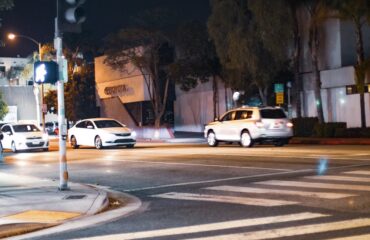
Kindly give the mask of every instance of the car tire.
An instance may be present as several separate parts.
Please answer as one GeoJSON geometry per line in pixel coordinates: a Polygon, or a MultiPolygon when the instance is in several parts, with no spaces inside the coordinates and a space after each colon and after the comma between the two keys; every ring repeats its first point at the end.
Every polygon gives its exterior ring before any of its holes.
{"type": "Polygon", "coordinates": [[[70,143],[73,149],[78,149],[79,147],[78,143],[77,145],[77,141],[75,137],[76,136],[72,136],[70,140],[70,143]]]}
{"type": "Polygon", "coordinates": [[[253,140],[250,135],[248,131],[243,131],[241,135],[240,144],[242,147],[246,147],[246,148],[254,146],[253,145],[253,140]]]}
{"type": "Polygon", "coordinates": [[[214,132],[212,131],[210,131],[207,135],[207,141],[209,146],[214,147],[218,146],[218,139],[217,141],[216,136],[214,132]]]}
{"type": "Polygon", "coordinates": [[[96,136],[95,139],[94,144],[95,142],[95,148],[99,150],[99,149],[103,149],[103,146],[102,141],[100,137],[101,136],[96,136]]]}
{"type": "Polygon", "coordinates": [[[273,144],[277,147],[283,147],[286,143],[286,141],[285,140],[281,140],[274,143],[276,144],[273,144]]]}
{"type": "Polygon", "coordinates": [[[125,146],[128,148],[134,148],[135,144],[130,144],[125,146]]]}
{"type": "Polygon", "coordinates": [[[45,152],[50,151],[48,150],[50,149],[46,148],[41,149],[45,152]]]}
{"type": "Polygon", "coordinates": [[[14,141],[12,141],[11,145],[11,149],[13,153],[17,153],[18,151],[16,147],[16,145],[14,141]]]}

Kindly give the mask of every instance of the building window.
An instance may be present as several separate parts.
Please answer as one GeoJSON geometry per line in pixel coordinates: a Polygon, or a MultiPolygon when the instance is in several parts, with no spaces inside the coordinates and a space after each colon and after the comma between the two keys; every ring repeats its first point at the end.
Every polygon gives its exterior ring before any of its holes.
{"type": "MultiPolygon", "coordinates": [[[[350,85],[346,86],[346,94],[348,95],[357,94],[359,93],[358,89],[356,85],[350,85]]],[[[364,92],[366,93],[370,92],[370,84],[369,84],[365,85],[365,87],[364,92]]]]}

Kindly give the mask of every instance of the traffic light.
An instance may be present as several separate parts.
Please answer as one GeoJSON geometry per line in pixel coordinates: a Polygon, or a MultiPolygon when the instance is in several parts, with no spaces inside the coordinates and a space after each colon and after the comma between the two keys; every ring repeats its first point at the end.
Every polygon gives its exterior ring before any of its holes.
{"type": "Polygon", "coordinates": [[[58,0],[58,18],[59,30],[63,32],[80,32],[81,30],[81,23],[83,23],[86,19],[85,12],[83,8],[83,4],[85,3],[85,0],[58,0]]]}
{"type": "Polygon", "coordinates": [[[51,84],[55,84],[58,80],[58,65],[56,62],[52,61],[38,61],[34,63],[34,82],[38,84],[47,84],[45,83],[51,84]]]}

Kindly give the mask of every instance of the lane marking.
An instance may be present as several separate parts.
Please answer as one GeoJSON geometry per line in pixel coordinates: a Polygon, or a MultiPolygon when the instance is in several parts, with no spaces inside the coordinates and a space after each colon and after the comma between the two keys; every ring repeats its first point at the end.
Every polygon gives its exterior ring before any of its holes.
{"type": "Polygon", "coordinates": [[[301,236],[309,234],[313,234],[329,232],[333,231],[349,229],[362,227],[366,227],[370,226],[370,218],[363,218],[359,219],[340,221],[320,224],[302,225],[304,226],[289,227],[277,229],[265,230],[250,232],[223,235],[207,237],[195,238],[191,238],[191,240],[211,240],[215,239],[219,240],[223,239],[232,240],[246,240],[244,239],[253,240],[270,239],[297,236],[301,236]]]}
{"type": "Polygon", "coordinates": [[[129,233],[100,236],[86,238],[84,239],[95,240],[132,239],[151,238],[169,236],[174,236],[178,235],[187,234],[197,233],[210,231],[231,229],[235,228],[244,227],[254,226],[277,223],[293,222],[297,221],[304,220],[327,217],[331,215],[327,215],[316,213],[305,212],[294,214],[284,215],[267,217],[246,219],[240,220],[229,221],[214,223],[180,227],[155,230],[129,233]]]}
{"type": "MultiPolygon", "coordinates": [[[[187,182],[178,183],[170,184],[166,184],[162,185],[145,187],[122,190],[125,192],[133,192],[140,191],[157,189],[175,187],[193,185],[205,184],[223,182],[227,181],[244,180],[262,177],[273,177],[284,176],[287,174],[303,174],[316,173],[317,169],[303,169],[301,170],[295,170],[283,172],[271,173],[253,175],[245,176],[233,177],[227,178],[215,179],[199,181],[187,182]]],[[[328,169],[330,170],[343,169],[359,167],[370,166],[370,164],[358,164],[354,165],[342,166],[336,167],[332,167],[328,169]]]]}
{"type": "Polygon", "coordinates": [[[219,168],[223,168],[242,169],[258,169],[263,170],[282,171],[289,171],[290,169],[273,168],[257,167],[237,166],[231,166],[212,164],[204,164],[190,163],[170,162],[153,161],[137,160],[122,160],[112,159],[108,161],[124,162],[143,163],[143,162],[153,164],[172,165],[191,166],[211,167],[219,168]]]}
{"type": "Polygon", "coordinates": [[[153,195],[151,197],[163,198],[167,199],[184,200],[205,201],[212,202],[227,203],[234,204],[249,205],[256,206],[271,207],[278,206],[291,205],[298,204],[298,202],[279,200],[265,199],[257,198],[239,197],[229,196],[217,195],[201,194],[183,193],[171,192],[168,193],[153,195]]]}
{"type": "Polygon", "coordinates": [[[337,175],[325,175],[321,176],[311,176],[303,177],[307,179],[321,180],[325,180],[342,181],[359,182],[361,182],[370,183],[370,178],[358,177],[341,176],[337,175]]]}
{"type": "Polygon", "coordinates": [[[350,190],[365,191],[370,191],[370,186],[353,185],[349,184],[339,184],[321,183],[307,182],[291,181],[287,181],[271,180],[269,181],[257,182],[254,184],[272,185],[279,186],[298,187],[309,188],[330,189],[350,190]]]}
{"type": "Polygon", "coordinates": [[[314,198],[333,199],[337,199],[356,196],[358,195],[351,194],[333,193],[319,192],[301,191],[276,189],[254,188],[249,187],[229,186],[225,185],[223,186],[209,187],[204,189],[210,190],[227,191],[231,192],[250,193],[272,194],[285,195],[290,195],[308,197],[314,198]]]}
{"type": "Polygon", "coordinates": [[[365,175],[369,175],[370,177],[370,171],[359,170],[357,171],[353,171],[345,172],[345,174],[352,174],[365,175]]]}

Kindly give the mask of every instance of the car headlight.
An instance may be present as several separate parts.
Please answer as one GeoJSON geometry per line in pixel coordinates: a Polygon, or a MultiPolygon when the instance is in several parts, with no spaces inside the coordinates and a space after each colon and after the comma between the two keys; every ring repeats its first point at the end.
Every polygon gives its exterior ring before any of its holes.
{"type": "Polygon", "coordinates": [[[136,138],[137,134],[134,130],[133,132],[132,130],[131,135],[133,138],[136,138]]]}

